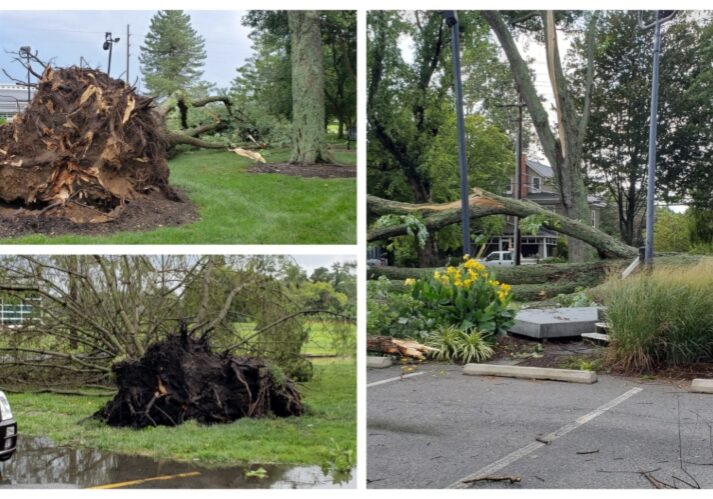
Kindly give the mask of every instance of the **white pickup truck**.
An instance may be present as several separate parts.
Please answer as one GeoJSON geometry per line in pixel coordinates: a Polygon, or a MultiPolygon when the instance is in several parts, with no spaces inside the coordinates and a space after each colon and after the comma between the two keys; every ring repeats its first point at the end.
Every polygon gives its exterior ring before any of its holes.
{"type": "MultiPolygon", "coordinates": [[[[487,267],[504,266],[514,266],[514,251],[496,251],[490,253],[483,259],[479,259],[478,261],[487,267]]],[[[520,265],[530,265],[538,263],[537,258],[521,258],[520,265]]]]}

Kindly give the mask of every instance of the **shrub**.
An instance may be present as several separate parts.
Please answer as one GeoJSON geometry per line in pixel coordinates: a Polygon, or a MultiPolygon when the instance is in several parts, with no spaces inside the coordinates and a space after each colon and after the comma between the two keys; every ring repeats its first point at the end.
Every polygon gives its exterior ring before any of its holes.
{"type": "Polygon", "coordinates": [[[435,319],[439,325],[452,325],[463,331],[475,329],[484,336],[503,333],[512,325],[515,312],[509,305],[511,300],[511,287],[492,279],[487,270],[482,264],[466,255],[463,262],[458,266],[449,266],[443,271],[436,271],[432,276],[420,279],[406,279],[405,284],[411,287],[411,296],[423,304],[423,315],[435,319]]]}
{"type": "Polygon", "coordinates": [[[623,280],[615,278],[607,282],[602,291],[610,326],[611,343],[610,360],[618,367],[631,372],[651,371],[660,367],[673,366],[697,362],[713,361],[713,259],[708,259],[688,268],[674,267],[656,267],[652,273],[641,273],[623,280]]]}
{"type": "Polygon", "coordinates": [[[421,341],[425,339],[429,332],[437,326],[434,319],[422,315],[423,304],[407,293],[393,291],[390,281],[384,275],[375,281],[369,281],[367,285],[368,297],[367,331],[369,335],[378,335],[391,336],[399,338],[413,338],[421,341]]]}
{"type": "Polygon", "coordinates": [[[479,332],[474,330],[466,331],[457,328],[453,326],[447,326],[439,328],[428,336],[428,346],[438,349],[434,356],[437,360],[467,363],[472,362],[481,362],[491,357],[494,353],[493,349],[479,332]]]}

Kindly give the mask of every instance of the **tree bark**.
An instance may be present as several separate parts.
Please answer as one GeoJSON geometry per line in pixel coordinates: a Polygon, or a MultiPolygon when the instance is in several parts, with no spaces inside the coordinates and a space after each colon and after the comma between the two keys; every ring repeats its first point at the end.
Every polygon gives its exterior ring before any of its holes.
{"type": "Polygon", "coordinates": [[[287,12],[291,42],[293,133],[293,144],[290,164],[310,164],[334,162],[327,149],[325,138],[325,99],[323,63],[319,14],[315,11],[292,11],[287,12]]]}
{"type": "MultiPolygon", "coordinates": [[[[543,227],[559,232],[585,242],[594,247],[602,258],[633,258],[639,253],[636,249],[585,223],[549,211],[530,201],[520,201],[500,196],[478,189],[473,189],[469,199],[470,215],[472,219],[490,215],[510,215],[522,218],[532,215],[543,216],[543,227]]],[[[460,201],[440,204],[415,204],[396,202],[373,196],[367,196],[367,206],[370,213],[378,216],[390,214],[401,215],[420,215],[425,226],[431,232],[460,222],[460,201]]],[[[401,224],[386,227],[372,228],[367,235],[368,241],[375,241],[400,236],[407,234],[407,225],[401,224]]]]}
{"type": "MultiPolygon", "coordinates": [[[[498,11],[483,11],[482,15],[496,35],[509,62],[518,91],[525,102],[544,152],[555,173],[565,213],[568,217],[587,223],[590,212],[587,197],[587,193],[581,168],[582,143],[588,120],[591,86],[593,75],[593,49],[596,14],[592,16],[588,26],[587,41],[589,45],[587,79],[584,98],[585,105],[581,115],[577,115],[572,97],[569,91],[565,74],[562,67],[558,47],[554,14],[551,10],[542,13],[546,54],[549,74],[554,96],[558,120],[558,134],[553,133],[550,125],[549,118],[535,87],[527,63],[523,59],[508,27],[498,11]]],[[[588,260],[592,252],[575,237],[569,239],[569,261],[574,262],[588,260]]]]}

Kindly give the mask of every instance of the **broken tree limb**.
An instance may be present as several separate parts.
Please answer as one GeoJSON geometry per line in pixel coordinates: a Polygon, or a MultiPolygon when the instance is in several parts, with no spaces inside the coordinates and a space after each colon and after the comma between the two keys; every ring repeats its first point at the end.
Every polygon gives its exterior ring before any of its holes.
{"type": "Polygon", "coordinates": [[[381,336],[369,336],[367,339],[367,351],[381,353],[389,355],[398,355],[404,357],[420,360],[424,360],[427,354],[438,351],[437,349],[429,347],[412,340],[399,339],[391,337],[381,336]]]}
{"type": "MultiPolygon", "coordinates": [[[[583,241],[594,247],[602,258],[634,258],[638,253],[637,249],[627,245],[611,236],[587,224],[547,210],[533,202],[525,200],[517,200],[497,195],[477,188],[472,190],[469,200],[469,207],[471,219],[492,215],[509,215],[524,218],[535,214],[543,218],[543,227],[583,241]]],[[[390,215],[413,215],[420,216],[425,227],[432,232],[460,222],[460,202],[436,204],[415,204],[393,201],[373,196],[367,196],[367,206],[370,213],[377,216],[390,215]]],[[[371,242],[406,235],[409,231],[406,223],[369,229],[367,239],[371,242]]]]}

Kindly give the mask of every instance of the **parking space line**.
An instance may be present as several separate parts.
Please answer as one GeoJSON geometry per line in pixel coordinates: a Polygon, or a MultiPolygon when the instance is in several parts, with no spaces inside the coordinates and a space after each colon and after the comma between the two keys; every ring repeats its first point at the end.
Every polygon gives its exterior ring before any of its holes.
{"type": "Polygon", "coordinates": [[[164,481],[178,478],[182,478],[199,476],[201,472],[188,472],[171,475],[165,475],[129,481],[113,483],[89,487],[89,489],[112,489],[128,487],[154,481],[164,481]]]}
{"type": "Polygon", "coordinates": [[[397,377],[379,381],[367,384],[367,388],[369,388],[380,385],[388,383],[395,381],[400,381],[400,380],[420,375],[424,374],[424,372],[416,372],[418,373],[413,373],[404,375],[397,377]]]}
{"type": "Polygon", "coordinates": [[[491,475],[527,455],[533,452],[578,428],[635,395],[644,389],[636,387],[630,390],[591,412],[578,418],[572,422],[528,445],[517,450],[481,469],[476,472],[461,479],[450,485],[448,488],[468,488],[471,484],[466,482],[491,475]]]}

